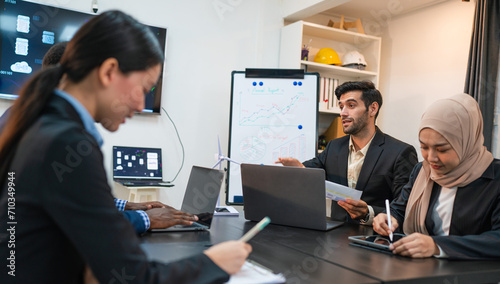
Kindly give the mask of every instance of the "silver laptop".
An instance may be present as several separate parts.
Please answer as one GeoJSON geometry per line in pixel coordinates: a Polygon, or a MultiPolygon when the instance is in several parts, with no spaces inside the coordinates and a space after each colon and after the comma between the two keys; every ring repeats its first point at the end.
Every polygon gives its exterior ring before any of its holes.
{"type": "Polygon", "coordinates": [[[201,230],[208,230],[211,225],[220,191],[224,175],[224,172],[216,169],[193,166],[191,172],[185,193],[182,205],[180,210],[184,212],[190,213],[198,216],[199,220],[191,225],[178,225],[164,229],[151,229],[152,232],[192,231],[201,230]]]}
{"type": "Polygon", "coordinates": [[[325,189],[325,173],[323,169],[318,169],[278,166],[273,166],[249,164],[241,164],[241,172],[244,208],[245,218],[253,221],[259,221],[267,215],[271,220],[271,223],[275,224],[327,231],[342,225],[344,222],[334,221],[326,218],[325,189]]]}

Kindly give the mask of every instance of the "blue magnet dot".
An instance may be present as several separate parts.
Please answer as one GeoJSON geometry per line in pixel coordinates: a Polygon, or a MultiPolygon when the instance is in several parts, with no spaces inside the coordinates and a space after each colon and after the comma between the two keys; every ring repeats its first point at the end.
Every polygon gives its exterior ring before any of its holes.
{"type": "Polygon", "coordinates": [[[302,86],[302,82],[298,82],[298,85],[301,86],[302,86]]]}
{"type": "Polygon", "coordinates": [[[303,127],[304,126],[300,125],[299,124],[298,129],[302,129],[303,127]]]}
{"type": "Polygon", "coordinates": [[[256,86],[258,84],[255,82],[253,82],[253,86],[256,86]]]}
{"type": "Polygon", "coordinates": [[[297,86],[297,82],[295,80],[293,83],[294,86],[297,86]]]}
{"type": "Polygon", "coordinates": [[[263,82],[259,82],[259,86],[263,86],[263,82]]]}

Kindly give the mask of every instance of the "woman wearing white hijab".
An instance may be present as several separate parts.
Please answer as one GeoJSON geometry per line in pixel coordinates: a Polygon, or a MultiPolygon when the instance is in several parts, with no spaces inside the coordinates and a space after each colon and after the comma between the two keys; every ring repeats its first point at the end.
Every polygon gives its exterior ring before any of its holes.
{"type": "Polygon", "coordinates": [[[408,183],[402,190],[400,197],[391,203],[391,217],[392,229],[387,224],[387,215],[381,212],[374,220],[373,227],[376,232],[382,235],[387,235],[402,225],[403,231],[407,236],[391,245],[393,253],[416,258],[421,258],[434,256],[458,259],[500,259],[500,160],[494,159],[491,153],[484,147],[483,126],[481,113],[477,102],[469,95],[461,94],[449,98],[437,101],[423,114],[419,129],[419,140],[424,161],[416,165],[408,183]]]}

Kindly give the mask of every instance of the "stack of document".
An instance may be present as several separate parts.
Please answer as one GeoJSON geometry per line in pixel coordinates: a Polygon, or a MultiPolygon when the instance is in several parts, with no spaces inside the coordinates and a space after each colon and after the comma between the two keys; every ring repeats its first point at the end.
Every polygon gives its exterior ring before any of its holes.
{"type": "Polygon", "coordinates": [[[255,262],[250,260],[247,260],[239,272],[231,276],[230,280],[225,284],[258,284],[286,283],[286,278],[281,274],[275,274],[270,270],[255,262]]]}

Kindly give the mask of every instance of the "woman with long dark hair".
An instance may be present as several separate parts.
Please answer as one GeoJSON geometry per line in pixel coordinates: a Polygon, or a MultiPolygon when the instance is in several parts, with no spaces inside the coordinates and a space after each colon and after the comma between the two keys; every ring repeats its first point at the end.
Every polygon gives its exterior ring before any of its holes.
{"type": "Polygon", "coordinates": [[[149,261],[139,246],[140,242],[131,226],[116,209],[103,166],[103,158],[100,148],[102,140],[93,122],[101,123],[108,131],[116,131],[121,123],[144,107],[144,95],[158,81],[163,55],[158,43],[148,28],[122,12],[108,11],[94,18],[83,26],[68,44],[59,65],[44,70],[34,76],[22,89],[12,108],[9,119],[0,137],[0,227],[1,283],[81,283],[87,266],[100,283],[218,283],[226,281],[229,275],[239,270],[251,250],[250,245],[237,241],[226,242],[215,246],[198,255],[168,265],[149,261]]]}

